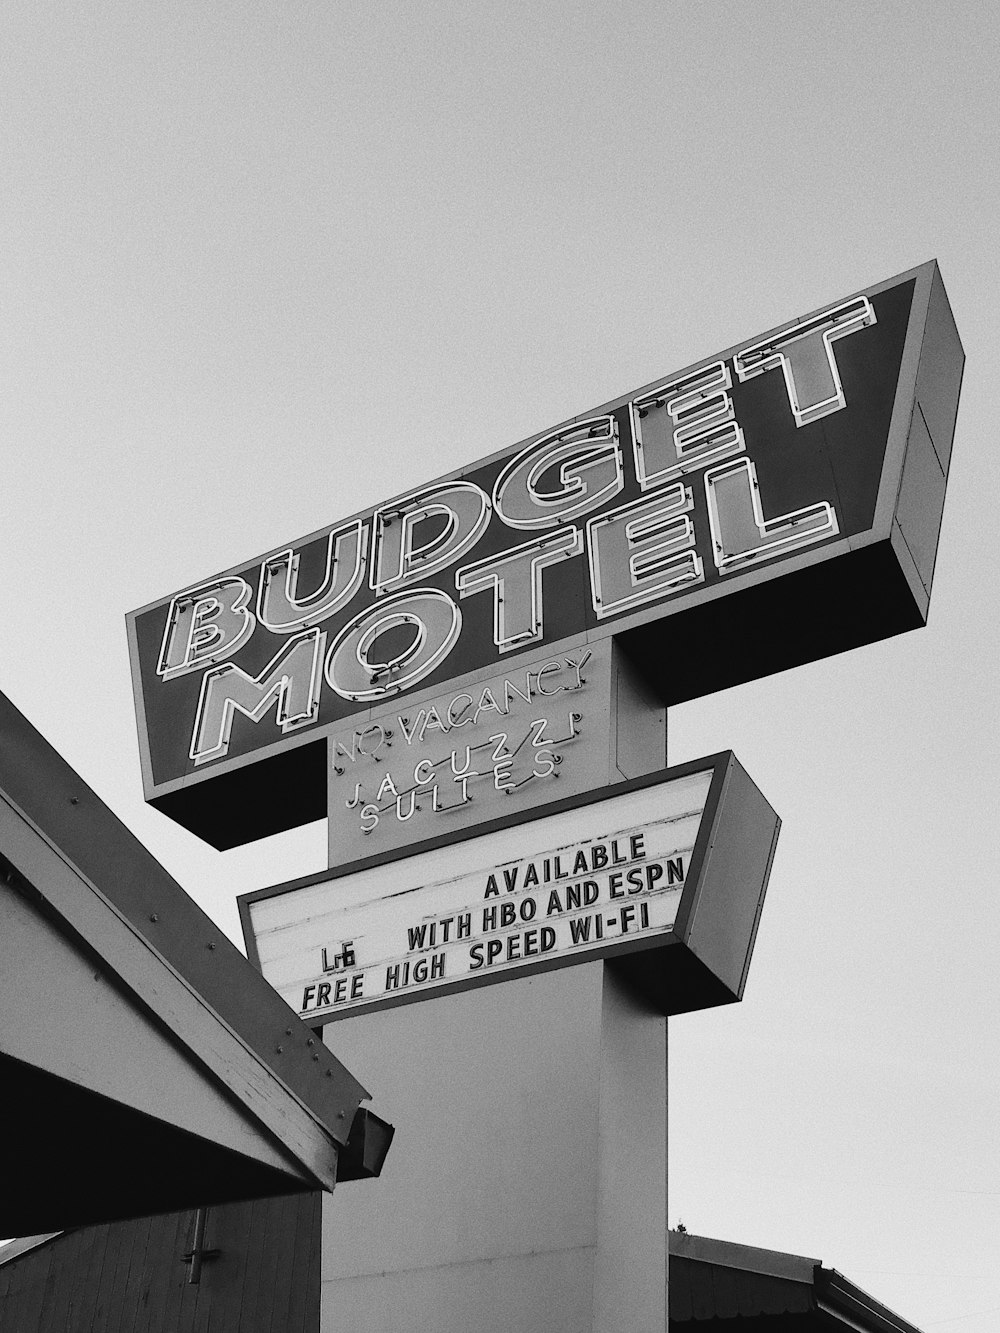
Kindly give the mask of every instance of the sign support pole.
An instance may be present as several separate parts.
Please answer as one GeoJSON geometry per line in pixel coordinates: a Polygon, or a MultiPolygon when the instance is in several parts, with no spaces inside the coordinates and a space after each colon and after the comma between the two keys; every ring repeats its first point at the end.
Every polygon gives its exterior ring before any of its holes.
{"type": "Polygon", "coordinates": [[[322,1331],[346,1327],[378,1333],[434,1328],[442,1333],[562,1333],[662,1332],[666,1325],[667,1219],[666,1018],[643,1008],[608,964],[598,961],[422,1004],[362,1015],[328,1026],[327,1038],[341,1056],[358,1063],[397,1126],[394,1147],[377,1185],[345,1183],[323,1199],[322,1331]]]}
{"type": "MultiPolygon", "coordinates": [[[[344,1018],[325,1027],[326,1043],[362,1075],[397,1132],[393,1151],[378,1182],[361,1189],[347,1181],[323,1199],[321,1331],[348,1327],[359,1332],[514,1333],[663,1333],[667,1320],[667,1059],[666,1018],[635,995],[609,963],[595,961],[419,1003],[344,1018]]],[[[637,692],[616,688],[608,706],[630,710],[618,720],[622,729],[665,725],[662,707],[643,715],[637,692]]]]}

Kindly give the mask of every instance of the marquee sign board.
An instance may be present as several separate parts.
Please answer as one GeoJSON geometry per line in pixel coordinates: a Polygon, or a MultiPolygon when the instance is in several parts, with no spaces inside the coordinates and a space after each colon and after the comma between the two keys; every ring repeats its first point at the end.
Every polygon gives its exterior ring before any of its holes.
{"type": "Polygon", "coordinates": [[[740,999],[780,822],[730,752],[514,816],[473,837],[408,855],[388,854],[239,898],[249,955],[284,999],[310,1023],[598,958],[611,958],[664,1014],[740,999]]]}
{"type": "Polygon", "coordinates": [[[616,638],[666,706],[915,627],[926,617],[964,356],[936,265],[932,262],[703,360],[479,463],[239,566],[129,615],[129,629],[146,799],[221,849],[326,815],[326,739],[356,732],[386,703],[421,704],[489,674],[504,674],[520,656],[616,638]]]}

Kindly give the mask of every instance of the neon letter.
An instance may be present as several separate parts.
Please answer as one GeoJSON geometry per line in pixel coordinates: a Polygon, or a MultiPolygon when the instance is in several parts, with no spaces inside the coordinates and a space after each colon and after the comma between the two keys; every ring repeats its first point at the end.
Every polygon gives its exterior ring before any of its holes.
{"type": "Polygon", "coordinates": [[[599,619],[641,604],[664,597],[703,580],[703,563],[694,550],[695,536],[689,512],[693,504],[691,492],[683,483],[676,483],[657,495],[623,506],[609,514],[587,521],[593,608],[599,619]]]}
{"type": "Polygon", "coordinates": [[[473,482],[458,481],[435,486],[392,507],[384,507],[376,512],[373,568],[370,581],[373,589],[378,595],[397,590],[417,578],[425,578],[454,562],[477,541],[489,522],[491,509],[488,496],[473,482]],[[424,521],[444,518],[444,526],[420,545],[414,545],[418,527],[424,521]]]}
{"type": "Polygon", "coordinates": [[[542,569],[582,552],[582,534],[574,525],[459,570],[456,574],[456,585],[462,598],[492,588],[494,592],[494,641],[501,653],[543,638],[542,569]]]}
{"type": "Polygon", "coordinates": [[[367,528],[360,520],[343,529],[330,533],[327,544],[325,573],[319,588],[308,596],[298,597],[298,587],[300,554],[291,548],[262,562],[257,606],[260,622],[273,633],[287,633],[321,623],[345,605],[361,584],[367,547],[367,528]]]}
{"type": "Polygon", "coordinates": [[[544,436],[514,457],[501,473],[494,487],[493,503],[503,521],[512,528],[527,530],[552,527],[595,509],[619,492],[623,485],[622,462],[616,420],[611,416],[603,416],[578,422],[544,436]],[[559,490],[543,491],[540,485],[545,474],[558,467],[559,490]]]}
{"type": "Polygon", "coordinates": [[[726,362],[716,362],[690,374],[667,382],[629,404],[636,474],[643,490],[674,479],[695,468],[717,462],[745,448],[742,430],[735,420],[729,390],[733,384],[726,362]]]}
{"type": "Polygon", "coordinates": [[[750,458],[740,458],[705,473],[705,483],[715,563],[721,573],[726,574],[838,534],[836,513],[828,502],[823,501],[769,520],[764,519],[755,466],[750,458]]]}
{"type": "Polygon", "coordinates": [[[234,715],[238,711],[255,723],[259,723],[273,704],[277,704],[275,720],[283,735],[314,722],[318,715],[322,654],[326,635],[315,627],[288,641],[256,679],[231,662],[207,671],[203,678],[190,749],[190,757],[197,764],[225,756],[228,752],[234,715]]]}
{"type": "Polygon", "coordinates": [[[234,654],[252,634],[256,623],[253,614],[246,608],[252,594],[251,586],[238,575],[218,579],[172,598],[167,617],[157,671],[164,680],[169,680],[234,654]]]}
{"type": "Polygon", "coordinates": [[[745,381],[773,368],[781,367],[792,412],[798,427],[845,408],[846,402],[832,343],[837,340],[876,323],[876,315],[867,297],[862,297],[845,303],[742,350],[733,359],[740,381],[745,381]]]}
{"type": "Polygon", "coordinates": [[[349,622],[329,650],[325,669],[326,679],[338,695],[352,701],[376,700],[408,688],[427,676],[444,660],[457,640],[461,626],[461,611],[448,594],[433,588],[421,588],[397,594],[368,608],[349,622]],[[384,661],[376,656],[378,639],[388,632],[406,626],[412,627],[411,642],[384,661]]]}

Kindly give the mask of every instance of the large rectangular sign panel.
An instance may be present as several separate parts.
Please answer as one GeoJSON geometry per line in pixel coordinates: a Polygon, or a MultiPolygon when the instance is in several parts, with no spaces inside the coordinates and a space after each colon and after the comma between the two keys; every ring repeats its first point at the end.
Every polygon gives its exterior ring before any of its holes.
{"type": "Polygon", "coordinates": [[[130,615],[129,629],[147,800],[221,848],[325,815],[327,765],[318,740],[354,734],[380,706],[462,693],[469,680],[508,673],[523,655],[561,661],[576,648],[616,635],[662,702],[668,705],[917,626],[926,617],[963,357],[936,265],[930,263],[729,348],[456,473],[253,559],[130,615]]]}
{"type": "Polygon", "coordinates": [[[248,946],[265,977],[306,1021],[327,1021],[347,1014],[596,958],[617,958],[627,967],[630,954],[651,954],[634,973],[656,1004],[673,1012],[723,1000],[739,998],[776,837],[777,818],[729,753],[621,785],[606,794],[577,797],[478,836],[396,859],[382,857],[240,899],[248,946]],[[667,977],[676,971],[668,998],[667,977]]]}

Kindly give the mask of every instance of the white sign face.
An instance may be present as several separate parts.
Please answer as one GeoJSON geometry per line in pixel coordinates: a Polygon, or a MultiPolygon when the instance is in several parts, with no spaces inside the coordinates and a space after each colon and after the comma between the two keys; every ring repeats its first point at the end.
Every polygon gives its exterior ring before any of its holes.
{"type": "Polygon", "coordinates": [[[330,734],[329,832],[332,865],[399,848],[579,792],[591,791],[608,782],[611,715],[608,704],[612,689],[610,641],[599,641],[595,647],[534,659],[496,676],[485,676],[467,688],[374,715],[364,726],[330,734]]]}
{"type": "Polygon", "coordinates": [[[662,944],[674,925],[714,772],[709,768],[412,856],[249,901],[249,919],[263,975],[298,1013],[309,1020],[327,1020],[375,1005],[382,1007],[446,989],[496,980],[534,970],[662,944]]]}

